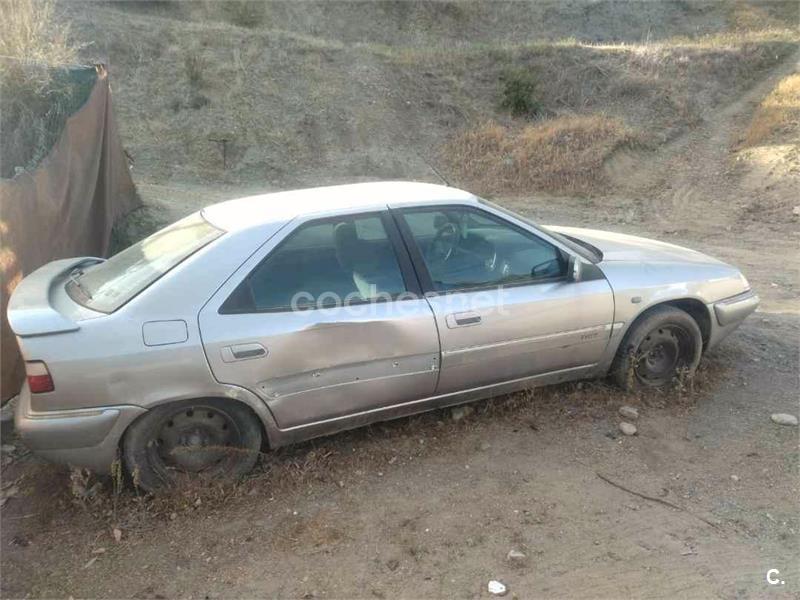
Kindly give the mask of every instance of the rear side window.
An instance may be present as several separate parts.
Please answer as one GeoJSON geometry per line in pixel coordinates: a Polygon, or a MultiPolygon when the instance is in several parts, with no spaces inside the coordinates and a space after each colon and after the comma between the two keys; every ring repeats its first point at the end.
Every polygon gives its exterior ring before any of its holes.
{"type": "Polygon", "coordinates": [[[73,300],[93,310],[108,313],[113,312],[189,256],[224,233],[206,222],[200,214],[193,214],[163,229],[122,251],[103,262],[72,274],[67,284],[67,292],[73,300]]]}
{"type": "Polygon", "coordinates": [[[270,253],[245,279],[221,307],[222,314],[270,311],[287,311],[334,307],[393,299],[405,292],[406,288],[393,246],[379,215],[340,217],[311,222],[298,228],[270,253]]]}

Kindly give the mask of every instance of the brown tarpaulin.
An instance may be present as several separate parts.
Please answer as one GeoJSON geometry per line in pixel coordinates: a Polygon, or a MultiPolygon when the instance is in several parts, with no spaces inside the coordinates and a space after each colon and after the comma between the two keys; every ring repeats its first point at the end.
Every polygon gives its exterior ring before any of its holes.
{"type": "Polygon", "coordinates": [[[6,311],[9,295],[22,277],[44,264],[55,259],[76,256],[105,256],[109,248],[112,227],[116,219],[139,205],[113,115],[106,68],[98,66],[98,77],[87,102],[68,119],[60,138],[48,155],[34,171],[20,173],[12,179],[0,179],[0,234],[3,238],[0,253],[0,273],[2,277],[2,287],[0,344],[1,362],[0,398],[4,401],[17,393],[25,372],[14,336],[8,325],[6,311]]]}

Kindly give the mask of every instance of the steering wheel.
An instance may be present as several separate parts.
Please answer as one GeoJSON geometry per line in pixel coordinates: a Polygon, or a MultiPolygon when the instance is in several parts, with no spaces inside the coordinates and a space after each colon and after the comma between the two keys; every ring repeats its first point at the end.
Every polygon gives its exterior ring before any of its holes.
{"type": "Polygon", "coordinates": [[[426,252],[426,257],[432,262],[445,262],[450,258],[458,246],[459,240],[459,232],[457,227],[453,222],[448,222],[437,231],[426,252]]]}

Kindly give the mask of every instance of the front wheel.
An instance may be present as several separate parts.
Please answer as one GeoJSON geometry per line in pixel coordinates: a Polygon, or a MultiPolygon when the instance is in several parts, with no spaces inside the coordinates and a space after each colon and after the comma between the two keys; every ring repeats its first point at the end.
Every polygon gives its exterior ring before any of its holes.
{"type": "Polygon", "coordinates": [[[687,313],[672,306],[660,306],[653,309],[629,330],[619,348],[612,370],[612,377],[622,387],[628,390],[665,387],[675,380],[684,377],[692,377],[702,356],[702,336],[698,323],[687,313]]]}
{"type": "Polygon", "coordinates": [[[262,442],[261,428],[257,418],[247,407],[236,402],[217,399],[203,399],[176,402],[151,409],[129,427],[123,438],[123,457],[125,465],[135,484],[150,492],[186,480],[208,480],[237,479],[249,472],[256,463],[262,442]]]}

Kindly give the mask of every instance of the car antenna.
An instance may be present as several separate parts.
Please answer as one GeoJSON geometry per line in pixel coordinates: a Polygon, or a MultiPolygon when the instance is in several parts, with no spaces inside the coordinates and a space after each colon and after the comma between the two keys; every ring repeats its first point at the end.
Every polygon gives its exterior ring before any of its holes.
{"type": "Polygon", "coordinates": [[[433,165],[429,163],[423,159],[423,161],[443,183],[449,187],[453,187],[450,184],[433,165]]]}

